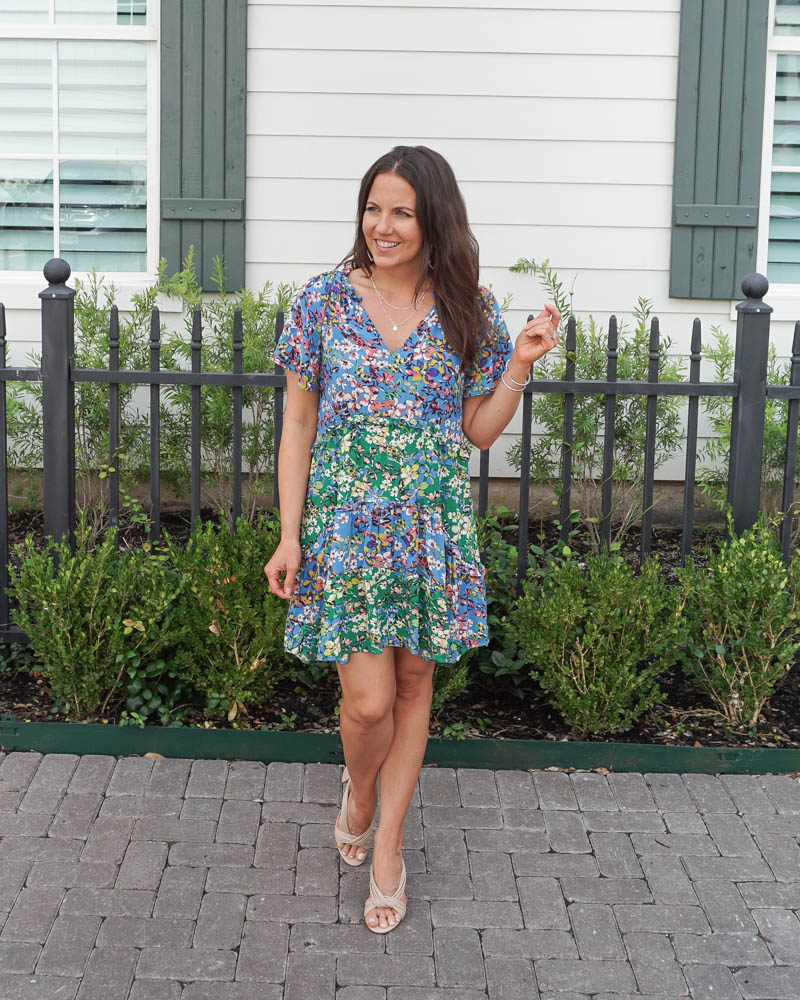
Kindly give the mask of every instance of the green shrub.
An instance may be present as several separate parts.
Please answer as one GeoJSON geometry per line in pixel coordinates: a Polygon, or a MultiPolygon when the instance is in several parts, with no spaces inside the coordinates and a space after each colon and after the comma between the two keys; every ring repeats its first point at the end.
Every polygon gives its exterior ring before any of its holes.
{"type": "Polygon", "coordinates": [[[231,720],[246,706],[271,695],[279,681],[292,673],[283,650],[286,602],[271,594],[263,569],[279,541],[279,522],[262,514],[254,523],[239,518],[233,531],[225,524],[205,523],[195,528],[184,549],[166,538],[166,549],[184,584],[175,613],[183,628],[180,642],[174,652],[174,663],[181,677],[190,682],[205,699],[205,711],[212,716],[227,715],[231,720]]]}
{"type": "Polygon", "coordinates": [[[701,691],[709,697],[716,710],[733,726],[756,725],[764,705],[792,665],[800,643],[800,608],[797,590],[790,585],[789,576],[770,528],[763,517],[754,527],[736,536],[729,522],[730,537],[710,554],[706,568],[698,569],[691,560],[677,572],[682,594],[686,650],[684,669],[701,691]]]}
{"type": "MultiPolygon", "coordinates": [[[[542,379],[563,379],[568,361],[574,359],[576,378],[605,380],[607,372],[607,335],[591,315],[586,322],[576,315],[576,348],[574,358],[567,359],[566,336],[568,319],[574,315],[572,290],[566,291],[556,272],[544,261],[520,259],[510,271],[538,277],[540,286],[561,312],[559,345],[535,365],[535,377],[542,379]]],[[[615,405],[615,451],[613,471],[614,495],[611,519],[615,525],[614,538],[619,541],[636,518],[640,517],[646,430],[647,397],[619,395],[615,405]]],[[[601,519],[600,500],[604,443],[605,398],[602,394],[574,396],[574,436],[571,450],[573,481],[571,505],[580,509],[588,528],[595,551],[599,551],[601,519]]],[[[564,395],[547,393],[532,396],[532,417],[542,434],[533,438],[531,449],[531,482],[559,483],[564,425],[564,395]]],[[[618,324],[617,378],[621,380],[647,380],[649,361],[649,329],[652,304],[641,296],[633,310],[635,325],[630,332],[623,321],[618,324]]],[[[676,397],[659,397],[657,410],[655,468],[659,467],[677,449],[681,438],[680,403],[676,397]]],[[[660,381],[679,381],[683,375],[680,364],[669,357],[671,338],[662,337],[658,364],[660,381]]],[[[521,445],[518,441],[506,453],[511,466],[521,469],[521,445]]]]}
{"type": "Polygon", "coordinates": [[[677,641],[676,599],[659,575],[659,565],[655,559],[646,560],[637,576],[621,556],[603,551],[598,555],[590,555],[584,564],[565,559],[552,561],[549,570],[538,578],[532,574],[512,615],[513,627],[535,678],[569,727],[581,735],[623,732],[664,697],[656,680],[675,658],[677,641]]]}
{"type": "Polygon", "coordinates": [[[175,602],[183,584],[178,575],[168,567],[165,555],[150,553],[147,548],[118,550],[114,530],[107,530],[94,550],[90,547],[91,529],[82,513],[74,553],[65,542],[48,541],[44,551],[36,551],[32,535],[15,548],[21,567],[9,566],[10,594],[19,605],[10,612],[13,623],[28,635],[36,669],[47,678],[59,708],[76,718],[117,710],[126,695],[130,657],[152,668],[176,636],[175,602]]]}

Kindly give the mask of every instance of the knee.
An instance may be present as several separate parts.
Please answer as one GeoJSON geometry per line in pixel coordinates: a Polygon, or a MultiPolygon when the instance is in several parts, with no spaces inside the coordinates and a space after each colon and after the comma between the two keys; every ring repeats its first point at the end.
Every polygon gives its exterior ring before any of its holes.
{"type": "Polygon", "coordinates": [[[396,681],[396,697],[408,701],[430,699],[432,692],[433,664],[418,670],[411,670],[399,672],[396,681]]]}
{"type": "Polygon", "coordinates": [[[342,710],[346,712],[351,721],[364,728],[369,728],[377,725],[384,721],[391,712],[392,708],[391,703],[385,698],[371,694],[343,699],[342,710]]]}

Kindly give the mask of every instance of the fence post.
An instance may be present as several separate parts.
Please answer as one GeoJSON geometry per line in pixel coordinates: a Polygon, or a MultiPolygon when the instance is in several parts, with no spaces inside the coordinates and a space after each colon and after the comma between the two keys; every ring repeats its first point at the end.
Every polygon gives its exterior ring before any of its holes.
{"type": "Polygon", "coordinates": [[[74,290],[66,285],[72,269],[64,259],[53,258],[44,265],[44,275],[49,284],[39,295],[41,300],[42,338],[41,372],[42,376],[43,466],[44,532],[56,539],[66,536],[71,546],[74,542],[75,501],[74,385],[71,376],[74,354],[74,290]]]}
{"type": "Polygon", "coordinates": [[[739,387],[738,395],[733,398],[728,478],[728,502],[732,509],[734,531],[739,533],[753,525],[759,515],[766,394],[766,387],[771,307],[762,301],[769,287],[767,277],[754,272],[743,279],[741,288],[747,300],[737,304],[737,322],[734,367],[734,381],[739,387]]]}

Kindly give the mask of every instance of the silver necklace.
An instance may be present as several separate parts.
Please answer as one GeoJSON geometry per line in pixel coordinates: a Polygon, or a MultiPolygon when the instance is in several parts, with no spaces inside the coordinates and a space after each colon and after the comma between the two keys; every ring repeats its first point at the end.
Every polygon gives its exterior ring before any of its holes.
{"type": "Polygon", "coordinates": [[[388,301],[379,290],[372,275],[370,273],[370,279],[374,290],[379,300],[383,303],[398,311],[406,311],[420,308],[415,299],[412,304],[407,306],[398,306],[388,301]]]}
{"type": "MultiPolygon", "coordinates": [[[[414,311],[406,318],[396,323],[386,310],[383,297],[379,293],[371,276],[370,277],[375,290],[382,310],[388,322],[392,324],[392,331],[397,333],[401,326],[412,320],[422,306],[424,302],[427,292],[427,288],[423,293],[419,301],[415,306],[414,311]]],[[[404,309],[410,307],[399,307],[404,309]]]]}

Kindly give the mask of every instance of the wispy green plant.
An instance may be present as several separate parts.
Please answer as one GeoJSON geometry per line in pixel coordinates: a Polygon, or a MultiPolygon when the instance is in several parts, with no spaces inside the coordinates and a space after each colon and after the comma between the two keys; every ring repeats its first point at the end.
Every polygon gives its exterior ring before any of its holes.
{"type": "MultiPolygon", "coordinates": [[[[607,373],[607,334],[591,314],[585,320],[574,312],[573,287],[567,288],[549,262],[522,258],[510,270],[534,277],[561,314],[559,345],[535,365],[536,378],[562,380],[569,360],[574,360],[576,378],[605,380],[607,373]],[[567,358],[566,339],[569,318],[575,317],[576,345],[574,357],[567,358]]],[[[619,396],[615,403],[615,451],[613,471],[612,537],[619,541],[642,512],[643,462],[646,434],[646,396],[619,396]]],[[[581,511],[595,549],[599,551],[601,526],[600,497],[604,444],[605,398],[603,394],[574,396],[574,431],[571,449],[573,483],[571,504],[581,511]]],[[[531,482],[552,483],[558,494],[564,426],[564,395],[548,393],[532,396],[533,427],[538,431],[531,446],[531,482]]],[[[618,380],[648,380],[651,301],[639,296],[632,312],[634,324],[630,330],[624,322],[618,324],[618,380]]],[[[672,396],[658,399],[655,444],[655,468],[663,464],[677,449],[681,435],[679,401],[672,396]]],[[[676,381],[682,379],[682,364],[669,356],[671,338],[662,336],[658,365],[660,381],[676,381]]],[[[521,469],[521,442],[516,442],[506,454],[511,466],[521,469]]]]}

